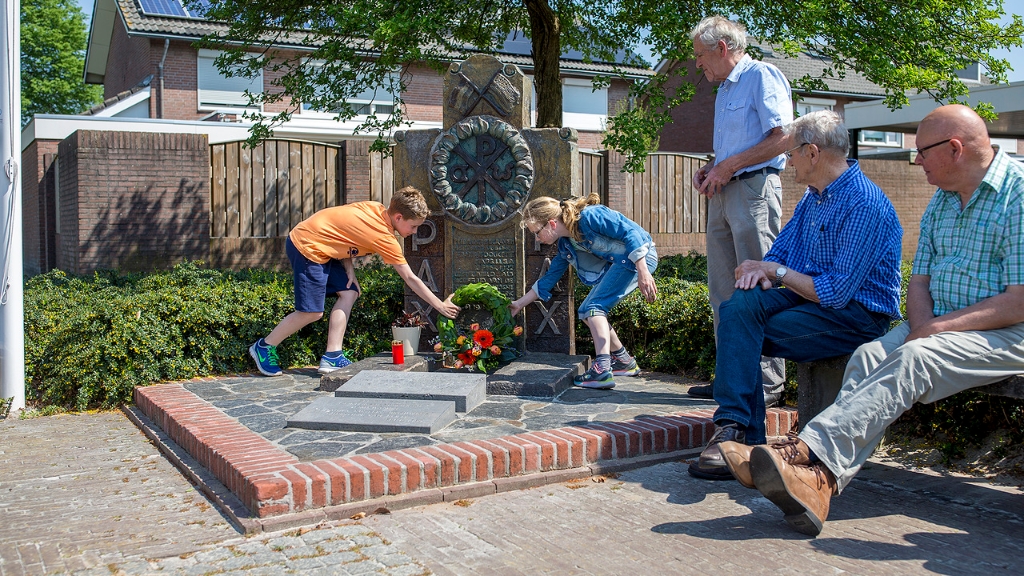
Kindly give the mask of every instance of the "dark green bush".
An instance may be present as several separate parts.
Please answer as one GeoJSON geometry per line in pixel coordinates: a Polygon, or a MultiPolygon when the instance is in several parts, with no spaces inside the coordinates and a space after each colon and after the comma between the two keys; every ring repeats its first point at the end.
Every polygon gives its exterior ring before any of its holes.
{"type": "MultiPolygon", "coordinates": [[[[130,401],[135,385],[252,370],[247,348],[253,341],[269,332],[294,307],[290,274],[253,270],[234,272],[204,269],[200,263],[183,263],[171,271],[145,275],[103,271],[88,277],[71,277],[58,270],[32,278],[26,283],[25,300],[27,397],[42,404],[81,410],[97,406],[109,407],[130,401]]],[[[363,294],[350,319],[345,346],[358,359],[385,349],[390,343],[389,323],[402,307],[402,282],[392,269],[376,260],[357,271],[363,294]]],[[[326,318],[303,329],[278,349],[284,367],[313,365],[317,360],[326,340],[327,323],[326,318]]],[[[325,306],[328,313],[335,300],[330,297],[325,306]]]]}
{"type": "MultiPolygon", "coordinates": [[[[609,319],[620,338],[644,369],[687,375],[697,378],[710,378],[714,373],[715,355],[712,315],[706,284],[707,272],[705,255],[691,254],[662,257],[654,275],[658,286],[658,298],[654,304],[647,304],[637,290],[612,310],[609,319]]],[[[593,342],[588,326],[577,320],[576,335],[577,354],[594,354],[593,342]]],[[[576,303],[582,302],[590,288],[576,281],[574,295],[576,303]]]]}

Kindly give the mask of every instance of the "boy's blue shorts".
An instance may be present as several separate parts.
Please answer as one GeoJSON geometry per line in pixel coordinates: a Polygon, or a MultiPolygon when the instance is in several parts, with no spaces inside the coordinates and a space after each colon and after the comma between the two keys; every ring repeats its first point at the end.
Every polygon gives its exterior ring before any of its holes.
{"type": "Polygon", "coordinates": [[[295,311],[323,313],[327,294],[334,294],[344,291],[355,290],[355,286],[348,286],[349,278],[341,260],[333,259],[324,264],[313,262],[300,253],[289,238],[286,238],[286,252],[293,268],[293,275],[295,306],[295,311]]]}

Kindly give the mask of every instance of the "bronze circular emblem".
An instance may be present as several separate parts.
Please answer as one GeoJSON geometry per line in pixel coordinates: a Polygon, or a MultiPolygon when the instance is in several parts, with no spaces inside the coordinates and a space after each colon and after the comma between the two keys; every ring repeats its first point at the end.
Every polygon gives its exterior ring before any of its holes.
{"type": "Polygon", "coordinates": [[[493,116],[474,116],[462,120],[438,136],[431,149],[430,185],[432,190],[446,211],[454,217],[470,224],[493,224],[509,218],[529,196],[533,184],[534,168],[531,154],[525,139],[512,125],[493,116]]]}

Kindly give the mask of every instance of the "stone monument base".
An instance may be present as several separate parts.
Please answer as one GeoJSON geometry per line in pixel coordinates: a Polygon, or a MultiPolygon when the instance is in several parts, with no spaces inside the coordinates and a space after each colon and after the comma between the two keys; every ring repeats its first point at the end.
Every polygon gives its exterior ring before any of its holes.
{"type": "MultiPolygon", "coordinates": [[[[587,356],[540,352],[527,352],[523,356],[487,375],[486,394],[552,398],[572,386],[573,377],[584,372],[590,362],[587,356]]],[[[400,372],[428,372],[435,363],[435,355],[423,355],[407,356],[403,365],[393,365],[390,353],[382,353],[359,361],[321,377],[320,391],[334,392],[358,373],[365,370],[374,370],[400,372]]],[[[468,370],[440,369],[444,371],[477,374],[468,370]]]]}

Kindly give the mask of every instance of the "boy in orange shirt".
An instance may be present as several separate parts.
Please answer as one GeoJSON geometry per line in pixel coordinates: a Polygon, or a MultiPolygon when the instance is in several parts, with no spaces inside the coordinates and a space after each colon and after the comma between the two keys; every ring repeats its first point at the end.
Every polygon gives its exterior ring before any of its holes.
{"type": "Polygon", "coordinates": [[[352,258],[373,253],[380,254],[385,263],[392,265],[408,286],[429,305],[448,318],[455,318],[460,309],[450,301],[451,295],[443,302],[432,293],[406,262],[401,244],[394,234],[405,238],[415,233],[430,212],[421,191],[410,186],[395,192],[387,209],[379,202],[359,202],[322,210],[297,225],[286,240],[286,251],[293,268],[295,303],[295,310],[280,321],[270,334],[254,343],[249,350],[261,373],[268,376],[281,375],[276,347],[285,339],[305,326],[322,318],[326,296],[330,292],[339,296],[330,313],[326,351],[321,360],[318,372],[325,374],[351,364],[342,354],[342,344],[350,312],[360,293],[360,288],[355,275],[352,258]]]}

